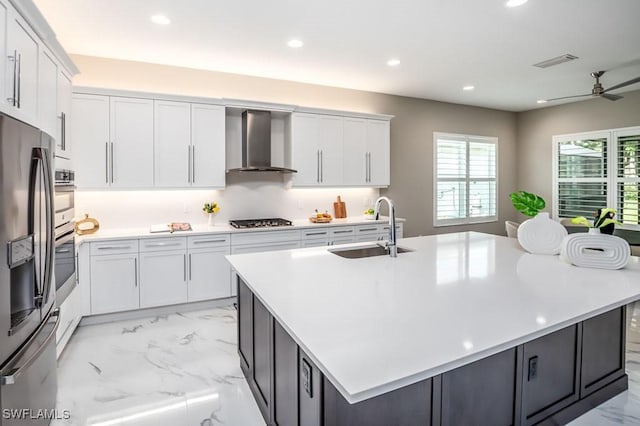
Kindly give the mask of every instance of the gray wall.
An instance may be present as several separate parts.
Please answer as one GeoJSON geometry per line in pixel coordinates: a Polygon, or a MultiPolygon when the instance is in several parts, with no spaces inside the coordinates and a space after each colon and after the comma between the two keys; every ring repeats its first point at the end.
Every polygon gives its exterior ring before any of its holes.
{"type": "Polygon", "coordinates": [[[640,125],[640,90],[622,94],[625,98],[614,102],[603,99],[594,99],[519,113],[517,115],[517,188],[542,195],[549,205],[547,210],[551,211],[552,203],[552,136],[556,135],[589,131],[636,126],[640,125]]]}
{"type": "MultiPolygon", "coordinates": [[[[396,202],[397,214],[407,219],[405,236],[426,235],[438,232],[454,232],[468,229],[504,235],[504,221],[516,218],[507,195],[516,188],[516,114],[488,109],[369,92],[199,70],[153,64],[74,55],[73,59],[82,72],[73,79],[75,85],[210,97],[222,97],[291,104],[314,107],[395,115],[391,123],[391,185],[386,192],[396,202]],[[433,131],[461,133],[499,137],[499,222],[481,225],[433,228],[433,131]]],[[[361,214],[353,212],[348,209],[349,214],[361,214]]]]}

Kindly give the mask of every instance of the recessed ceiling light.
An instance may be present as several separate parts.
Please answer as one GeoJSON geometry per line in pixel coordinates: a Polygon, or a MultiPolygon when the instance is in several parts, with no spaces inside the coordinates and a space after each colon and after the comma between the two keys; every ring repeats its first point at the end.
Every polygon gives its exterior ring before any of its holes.
{"type": "Polygon", "coordinates": [[[467,91],[471,91],[475,89],[475,86],[471,85],[468,85],[463,87],[463,90],[467,91]]]}
{"type": "Polygon", "coordinates": [[[170,19],[166,16],[162,14],[158,14],[151,16],[151,18],[150,18],[152,22],[158,25],[167,25],[171,23],[170,19]]]}
{"type": "Polygon", "coordinates": [[[505,7],[515,7],[520,6],[526,3],[529,0],[508,0],[505,5],[507,6],[505,7]]]}
{"type": "Polygon", "coordinates": [[[387,61],[387,65],[393,67],[398,66],[400,64],[400,60],[398,59],[391,59],[387,61]]]}
{"type": "Polygon", "coordinates": [[[299,48],[303,46],[304,44],[301,40],[297,39],[291,39],[291,40],[287,42],[287,45],[292,48],[299,48]]]}
{"type": "Polygon", "coordinates": [[[537,100],[538,105],[539,104],[543,104],[547,102],[547,100],[543,100],[544,99],[540,100],[537,100]]]}

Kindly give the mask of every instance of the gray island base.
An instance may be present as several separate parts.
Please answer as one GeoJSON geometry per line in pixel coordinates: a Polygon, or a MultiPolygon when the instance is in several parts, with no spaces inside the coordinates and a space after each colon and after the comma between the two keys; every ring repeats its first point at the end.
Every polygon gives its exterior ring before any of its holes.
{"type": "Polygon", "coordinates": [[[362,401],[350,404],[271,314],[245,283],[238,278],[238,337],[241,366],[259,408],[267,424],[281,426],[327,426],[358,425],[376,426],[443,425],[503,425],[564,424],[628,388],[625,371],[625,342],[626,308],[622,306],[462,366],[362,401]]]}

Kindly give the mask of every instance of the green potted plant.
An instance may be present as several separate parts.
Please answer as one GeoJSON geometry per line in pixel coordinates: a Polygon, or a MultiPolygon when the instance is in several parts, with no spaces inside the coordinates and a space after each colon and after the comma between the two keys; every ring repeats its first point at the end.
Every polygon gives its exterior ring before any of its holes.
{"type": "Polygon", "coordinates": [[[594,219],[593,223],[583,216],[574,217],[570,220],[573,224],[586,226],[590,228],[595,228],[600,230],[600,233],[605,234],[612,235],[615,229],[615,225],[621,223],[613,219],[617,213],[616,209],[610,208],[603,208],[596,211],[594,215],[594,219]]]}

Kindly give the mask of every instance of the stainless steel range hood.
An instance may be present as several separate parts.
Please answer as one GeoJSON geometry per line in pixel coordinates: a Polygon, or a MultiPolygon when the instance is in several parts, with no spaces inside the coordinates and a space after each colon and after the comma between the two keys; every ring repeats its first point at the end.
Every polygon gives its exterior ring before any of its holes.
{"type": "Polygon", "coordinates": [[[284,173],[296,173],[297,170],[282,167],[272,166],[271,161],[271,114],[269,111],[255,110],[247,110],[242,113],[242,166],[239,168],[229,169],[228,172],[237,171],[245,172],[246,171],[253,172],[274,171],[284,173]]]}

